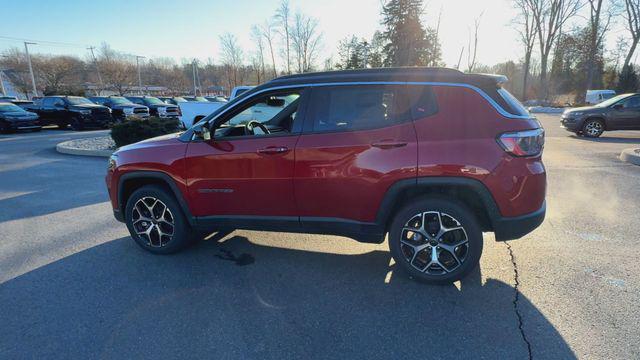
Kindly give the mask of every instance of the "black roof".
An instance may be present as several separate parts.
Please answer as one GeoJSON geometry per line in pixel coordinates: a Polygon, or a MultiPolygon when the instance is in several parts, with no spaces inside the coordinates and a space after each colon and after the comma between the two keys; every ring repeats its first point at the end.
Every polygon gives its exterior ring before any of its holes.
{"type": "Polygon", "coordinates": [[[506,81],[506,77],[500,75],[478,74],[468,74],[455,69],[445,68],[417,67],[399,67],[395,68],[378,68],[331,71],[299,74],[283,76],[272,80],[263,85],[265,86],[284,85],[291,85],[308,83],[347,82],[357,82],[361,81],[372,82],[378,81],[383,82],[395,81],[404,82],[448,82],[469,84],[480,87],[493,86],[499,83],[506,81]]]}

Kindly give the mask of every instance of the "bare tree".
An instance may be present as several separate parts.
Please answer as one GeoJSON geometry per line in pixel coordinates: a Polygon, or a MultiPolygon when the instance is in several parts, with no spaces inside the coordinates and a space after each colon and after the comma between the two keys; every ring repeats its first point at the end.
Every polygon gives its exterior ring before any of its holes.
{"type": "Polygon", "coordinates": [[[261,28],[262,35],[266,41],[269,48],[270,55],[272,63],[273,71],[273,78],[277,77],[277,71],[274,53],[273,40],[273,24],[271,21],[267,20],[261,28]]]}
{"type": "Polygon", "coordinates": [[[291,33],[291,40],[298,66],[298,72],[303,73],[311,70],[317,57],[320,45],[322,34],[318,32],[318,23],[317,19],[308,16],[302,13],[296,13],[291,33]]]}
{"type": "Polygon", "coordinates": [[[244,56],[242,51],[235,36],[229,33],[226,33],[220,36],[221,48],[221,54],[223,65],[224,65],[229,89],[239,85],[239,81],[241,81],[243,77],[241,70],[244,56]]]}
{"type": "Polygon", "coordinates": [[[254,67],[258,66],[257,67],[258,77],[258,83],[262,82],[261,80],[265,75],[264,44],[264,40],[263,36],[262,31],[259,26],[253,24],[252,28],[251,37],[254,42],[256,46],[257,51],[254,58],[254,67]]]}
{"type": "Polygon", "coordinates": [[[478,39],[480,22],[483,14],[482,12],[478,17],[474,19],[473,44],[472,39],[471,30],[469,33],[469,40],[467,57],[467,61],[468,67],[467,72],[473,72],[474,68],[476,64],[478,39]]]}
{"type": "Polygon", "coordinates": [[[121,95],[124,95],[136,82],[136,68],[132,61],[132,57],[126,54],[120,53],[110,48],[108,44],[103,43],[99,49],[98,62],[103,75],[103,78],[107,87],[111,87],[121,95]]]}
{"type": "Polygon", "coordinates": [[[527,0],[535,25],[540,55],[540,76],[541,94],[543,99],[548,98],[548,80],[547,78],[549,57],[554,45],[560,36],[562,26],[580,10],[583,5],[582,0],[527,0]]]}
{"type": "Polygon", "coordinates": [[[532,54],[535,43],[536,28],[534,20],[529,6],[530,4],[528,0],[514,0],[514,5],[520,13],[514,22],[517,27],[517,31],[519,35],[519,39],[524,48],[523,80],[521,98],[523,101],[527,99],[527,90],[532,54]]]}
{"type": "Polygon", "coordinates": [[[608,1],[608,8],[603,6],[604,0],[588,0],[588,4],[590,12],[589,23],[589,45],[587,63],[587,67],[586,90],[592,88],[594,76],[596,59],[599,51],[602,46],[605,35],[609,29],[611,24],[611,20],[614,14],[615,5],[613,0],[608,1]]]}
{"type": "Polygon", "coordinates": [[[285,46],[284,53],[286,61],[287,74],[291,74],[291,67],[290,63],[291,59],[290,52],[291,48],[290,29],[291,12],[288,0],[283,0],[278,8],[274,17],[278,25],[277,31],[284,37],[285,46]]]}
{"type": "Polygon", "coordinates": [[[640,41],[640,0],[625,0],[625,19],[627,22],[627,29],[630,33],[632,40],[625,58],[622,69],[624,70],[629,64],[634,54],[639,41],[640,41]]]}
{"type": "Polygon", "coordinates": [[[80,86],[82,74],[86,65],[80,59],[69,56],[47,56],[45,57],[38,57],[34,59],[37,67],[38,83],[44,85],[44,94],[60,94],[65,88],[68,89],[74,87],[78,88],[80,86]]]}

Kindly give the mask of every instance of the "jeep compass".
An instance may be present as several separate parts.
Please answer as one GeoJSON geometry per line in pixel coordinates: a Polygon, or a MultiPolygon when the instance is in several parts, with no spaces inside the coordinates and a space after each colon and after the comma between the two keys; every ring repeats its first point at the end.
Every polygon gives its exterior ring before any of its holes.
{"type": "Polygon", "coordinates": [[[493,232],[497,241],[516,239],[534,230],[545,218],[546,173],[541,159],[545,132],[516,99],[503,88],[505,76],[466,74],[450,69],[418,68],[388,68],[312,73],[280,77],[252,89],[214,111],[185,132],[154,138],[120,148],[110,159],[106,181],[115,217],[126,224],[133,238],[143,249],[160,254],[172,253],[186,246],[197,232],[216,229],[243,229],[340,235],[363,242],[382,243],[386,237],[393,258],[412,278],[432,283],[447,283],[460,279],[478,265],[483,246],[483,232],[493,232]]]}

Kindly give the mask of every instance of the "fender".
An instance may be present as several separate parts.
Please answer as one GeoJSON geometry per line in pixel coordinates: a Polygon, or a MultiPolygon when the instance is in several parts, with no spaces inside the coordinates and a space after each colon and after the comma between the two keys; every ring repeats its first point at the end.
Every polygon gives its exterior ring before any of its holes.
{"type": "Polygon", "coordinates": [[[412,189],[418,189],[422,187],[443,187],[464,188],[473,191],[480,199],[484,208],[489,216],[489,220],[493,229],[497,219],[501,218],[501,215],[493,197],[484,184],[478,180],[462,177],[420,177],[408,179],[400,180],[389,187],[380,205],[376,218],[376,223],[383,225],[387,224],[393,214],[394,205],[401,194],[405,191],[412,189]]]}
{"type": "Polygon", "coordinates": [[[120,176],[118,182],[118,207],[124,215],[124,207],[127,205],[123,203],[123,187],[126,181],[136,179],[150,179],[159,180],[170,188],[174,196],[181,208],[190,225],[195,226],[195,220],[191,213],[187,203],[184,198],[182,191],[178,187],[175,181],[172,177],[165,173],[157,171],[131,171],[120,176]]]}

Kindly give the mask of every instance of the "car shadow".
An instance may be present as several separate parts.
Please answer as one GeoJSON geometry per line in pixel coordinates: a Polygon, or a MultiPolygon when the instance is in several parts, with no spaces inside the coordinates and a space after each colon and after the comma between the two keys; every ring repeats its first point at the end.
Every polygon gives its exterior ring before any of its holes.
{"type": "Polygon", "coordinates": [[[605,143],[609,143],[632,144],[640,144],[640,137],[625,137],[611,136],[606,133],[601,136],[602,137],[596,138],[591,138],[580,136],[574,135],[570,135],[571,138],[578,140],[590,142],[605,143]]]}
{"type": "MultiPolygon", "coordinates": [[[[129,237],[120,238],[79,252],[0,283],[0,358],[7,358],[291,358],[512,358],[529,358],[514,306],[515,290],[511,285],[496,279],[484,279],[479,269],[455,286],[430,286],[413,281],[397,271],[386,250],[349,255],[265,246],[225,231],[173,256],[154,256],[137,247],[129,237]],[[254,261],[236,261],[247,256],[254,261]]],[[[533,355],[566,359],[576,357],[548,319],[521,293],[517,305],[524,320],[525,336],[532,345],[533,355]]]]}

